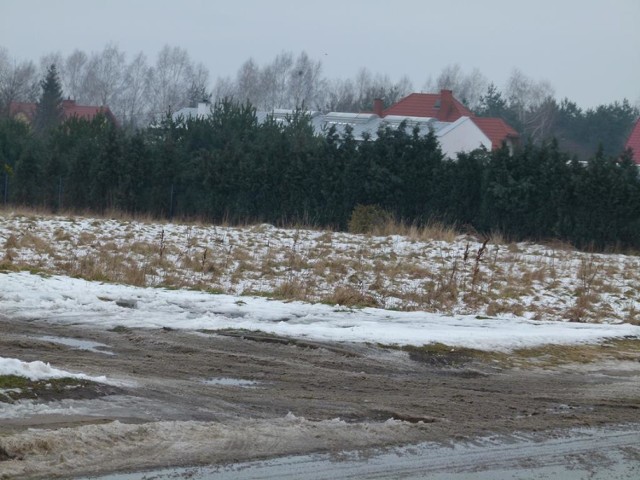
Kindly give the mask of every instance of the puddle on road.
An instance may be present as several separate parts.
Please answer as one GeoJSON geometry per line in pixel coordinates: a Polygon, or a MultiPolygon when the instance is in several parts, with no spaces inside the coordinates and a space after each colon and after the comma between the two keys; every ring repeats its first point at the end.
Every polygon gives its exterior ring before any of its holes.
{"type": "Polygon", "coordinates": [[[204,380],[201,382],[207,385],[220,386],[225,386],[243,388],[255,388],[261,385],[261,382],[256,381],[225,377],[218,377],[204,380]]]}
{"type": "Polygon", "coordinates": [[[104,349],[109,347],[108,345],[92,341],[66,337],[52,336],[36,336],[32,339],[46,341],[63,345],[82,350],[109,355],[116,355],[112,352],[104,349]]]}

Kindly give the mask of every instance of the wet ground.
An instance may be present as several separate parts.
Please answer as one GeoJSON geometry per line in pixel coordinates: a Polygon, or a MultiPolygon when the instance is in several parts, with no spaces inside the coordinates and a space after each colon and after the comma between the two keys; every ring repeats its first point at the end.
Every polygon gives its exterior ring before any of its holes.
{"type": "MultiPolygon", "coordinates": [[[[377,448],[428,442],[443,445],[461,444],[488,436],[511,436],[516,432],[551,438],[559,432],[580,428],[595,428],[605,432],[620,426],[635,433],[640,419],[640,362],[631,355],[625,362],[605,356],[589,364],[563,364],[542,368],[533,365],[516,369],[486,358],[446,351],[431,356],[374,345],[308,342],[247,332],[214,333],[120,328],[109,331],[82,326],[56,325],[43,320],[25,321],[0,317],[0,355],[26,361],[41,360],[66,370],[106,376],[116,384],[107,387],[89,384],[47,396],[44,402],[37,398],[14,403],[0,403],[0,478],[64,478],[165,467],[236,463],[293,455],[317,454],[340,455],[345,451],[367,452],[377,448]]],[[[626,462],[638,462],[638,449],[629,448],[626,462]]]]}
{"type": "Polygon", "coordinates": [[[100,477],[95,480],[177,480],[181,479],[202,480],[299,479],[312,480],[401,478],[407,480],[429,479],[434,480],[492,480],[527,479],[598,480],[622,479],[635,480],[640,477],[640,431],[633,428],[619,429],[574,429],[553,437],[539,434],[485,437],[471,442],[459,442],[448,445],[429,443],[379,450],[362,455],[358,452],[346,452],[340,456],[325,454],[290,456],[262,461],[247,462],[217,466],[166,469],[130,474],[114,474],[100,477]]]}

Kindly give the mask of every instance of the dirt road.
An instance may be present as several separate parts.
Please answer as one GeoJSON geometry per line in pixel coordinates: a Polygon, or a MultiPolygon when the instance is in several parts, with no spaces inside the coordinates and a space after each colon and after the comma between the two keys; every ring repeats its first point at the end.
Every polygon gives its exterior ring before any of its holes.
{"type": "Polygon", "coordinates": [[[0,317],[0,356],[50,362],[54,367],[96,375],[106,375],[116,385],[100,386],[89,385],[48,394],[33,403],[0,403],[0,478],[56,478],[163,467],[225,463],[318,452],[329,453],[411,443],[460,441],[488,435],[510,435],[514,432],[552,432],[579,427],[605,427],[637,423],[640,419],[640,361],[632,356],[626,361],[611,361],[605,354],[597,362],[514,369],[486,359],[445,353],[437,356],[418,355],[374,345],[350,344],[323,344],[243,332],[208,333],[171,330],[118,329],[111,331],[0,317]],[[105,344],[103,348],[83,349],[56,341],[59,337],[105,344]],[[44,397],[46,410],[39,404],[44,397]]]}
{"type": "Polygon", "coordinates": [[[542,434],[485,437],[469,442],[459,442],[445,446],[427,442],[421,444],[370,451],[364,456],[357,452],[350,452],[337,456],[329,454],[316,454],[280,457],[274,459],[213,466],[162,469],[131,474],[110,474],[90,479],[99,480],[280,480],[288,479],[323,480],[347,479],[360,480],[374,479],[433,480],[506,480],[521,479],[604,480],[635,480],[640,478],[640,463],[638,459],[640,432],[635,427],[612,429],[591,428],[571,430],[552,437],[542,434]]]}

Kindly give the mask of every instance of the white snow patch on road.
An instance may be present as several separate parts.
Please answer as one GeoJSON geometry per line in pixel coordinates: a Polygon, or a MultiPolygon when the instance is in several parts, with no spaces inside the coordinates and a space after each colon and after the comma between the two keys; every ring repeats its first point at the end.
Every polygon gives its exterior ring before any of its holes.
{"type": "MultiPolygon", "coordinates": [[[[204,292],[136,287],[87,281],[63,276],[46,277],[22,272],[0,274],[0,302],[4,314],[13,317],[66,324],[87,325],[108,329],[117,326],[148,328],[167,327],[188,330],[209,330],[236,329],[257,330],[273,334],[324,341],[365,342],[400,345],[421,345],[438,342],[453,346],[490,350],[506,350],[550,344],[571,344],[600,342],[608,338],[640,337],[640,327],[628,324],[598,324],[555,321],[538,321],[516,316],[481,318],[471,315],[446,315],[422,312],[401,312],[370,308],[352,309],[329,305],[278,301],[262,298],[215,295],[204,292]],[[135,304],[135,308],[122,307],[123,300],[135,304]]],[[[34,371],[42,366],[33,366],[34,371]]]]}
{"type": "Polygon", "coordinates": [[[10,358],[0,357],[0,375],[13,375],[27,378],[34,381],[51,379],[66,378],[74,378],[104,383],[108,383],[105,376],[94,377],[79,373],[73,373],[52,367],[49,363],[45,363],[41,361],[24,362],[18,359],[10,358]]]}

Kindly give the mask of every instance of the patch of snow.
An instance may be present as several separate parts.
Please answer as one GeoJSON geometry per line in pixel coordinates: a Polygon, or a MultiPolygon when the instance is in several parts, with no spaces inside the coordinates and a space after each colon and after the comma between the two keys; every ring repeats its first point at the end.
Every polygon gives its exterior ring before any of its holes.
{"type": "Polygon", "coordinates": [[[207,385],[220,386],[225,386],[245,388],[250,388],[258,386],[261,383],[257,381],[240,379],[223,377],[218,377],[205,380],[201,382],[207,385]]]}
{"type": "Polygon", "coordinates": [[[0,375],[13,375],[27,378],[34,381],[51,379],[68,378],[73,378],[103,383],[109,383],[105,376],[94,377],[80,373],[73,373],[52,367],[49,363],[45,363],[41,361],[25,362],[18,359],[10,358],[0,357],[0,375]]]}
{"type": "Polygon", "coordinates": [[[402,312],[371,308],[351,309],[321,304],[276,301],[263,298],[210,294],[205,292],[136,287],[87,281],[63,276],[44,277],[20,272],[0,274],[0,297],[5,315],[56,323],[82,324],[105,329],[121,326],[133,328],[170,328],[188,330],[211,330],[234,329],[257,330],[273,334],[324,341],[365,342],[399,345],[422,345],[437,342],[449,345],[487,350],[506,350],[550,344],[570,344],[598,342],[611,338],[640,337],[640,327],[628,324],[598,324],[555,321],[537,321],[524,317],[479,317],[471,315],[449,315],[421,312],[402,312]],[[113,302],[104,302],[103,298],[127,298],[136,300],[136,309],[121,308],[113,302]]]}

